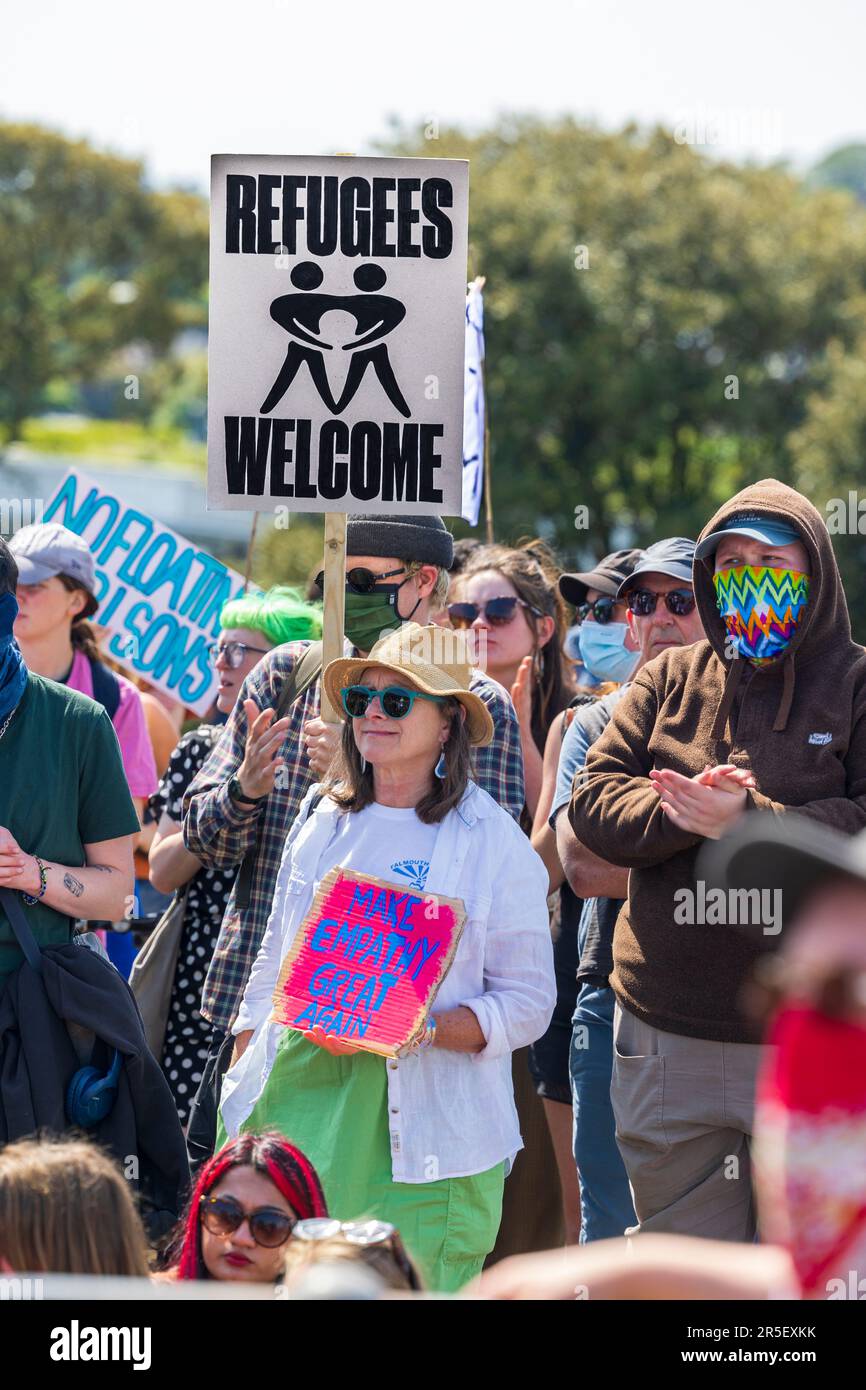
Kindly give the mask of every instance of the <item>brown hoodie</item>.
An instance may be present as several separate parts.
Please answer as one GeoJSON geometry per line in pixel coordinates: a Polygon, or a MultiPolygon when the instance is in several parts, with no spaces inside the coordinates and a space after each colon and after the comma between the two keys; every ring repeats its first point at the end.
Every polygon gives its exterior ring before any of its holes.
{"type": "Polygon", "coordinates": [[[866,651],[852,640],[848,611],[827,528],[821,515],[801,494],[771,478],[744,489],[721,508],[702,531],[702,538],[739,513],[765,514],[795,524],[810,555],[809,599],[785,655],[765,667],[725,656],[727,634],[716,604],[712,558],[695,564],[694,590],[708,640],[664,652],[641,670],[618,705],[605,732],[589,752],[583,774],[577,778],[568,816],[579,840],[606,861],[630,868],[629,897],[615,925],[612,985],[622,1007],[661,1030],[712,1040],[750,1042],[759,1038],[740,1009],[741,988],[758,952],[777,945],[775,934],[748,937],[734,925],[683,925],[682,888],[695,889],[694,863],[704,838],[681,830],[664,813],[647,775],[651,769],[671,768],[691,778],[710,765],[729,762],[753,772],[758,790],[748,793],[749,807],[783,815],[792,810],[850,835],[866,827],[866,651]]]}

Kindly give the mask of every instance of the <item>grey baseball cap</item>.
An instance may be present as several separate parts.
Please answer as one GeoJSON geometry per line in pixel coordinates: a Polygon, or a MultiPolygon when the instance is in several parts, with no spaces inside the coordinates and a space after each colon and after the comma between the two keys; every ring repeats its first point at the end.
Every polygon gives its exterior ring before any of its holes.
{"type": "Polygon", "coordinates": [[[95,562],[91,550],[82,538],[59,523],[35,523],[23,527],[14,534],[8,544],[18,565],[18,583],[24,586],[41,583],[60,574],[64,574],[75,580],[93,595],[95,585],[95,562]]]}
{"type": "Polygon", "coordinates": [[[630,574],[619,587],[616,597],[621,597],[638,579],[640,575],[648,573],[660,573],[691,584],[696,541],[683,537],[673,537],[657,541],[643,551],[639,560],[630,574]]]}

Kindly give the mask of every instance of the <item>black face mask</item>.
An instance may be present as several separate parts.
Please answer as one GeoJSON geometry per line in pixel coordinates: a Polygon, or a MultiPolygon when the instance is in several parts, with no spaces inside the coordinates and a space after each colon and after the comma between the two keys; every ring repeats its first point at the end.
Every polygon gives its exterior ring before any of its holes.
{"type": "Polygon", "coordinates": [[[398,602],[399,591],[408,579],[399,584],[385,584],[377,586],[368,594],[359,594],[347,589],[345,597],[345,615],[344,630],[346,636],[353,646],[363,653],[368,653],[381,636],[398,629],[403,622],[411,620],[421,601],[420,596],[410,613],[404,617],[400,614],[398,602]]]}

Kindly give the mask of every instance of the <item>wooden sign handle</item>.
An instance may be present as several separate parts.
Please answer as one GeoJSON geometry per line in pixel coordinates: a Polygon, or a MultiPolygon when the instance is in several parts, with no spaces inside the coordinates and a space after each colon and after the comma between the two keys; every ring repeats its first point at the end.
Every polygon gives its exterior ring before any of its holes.
{"type": "MultiPolygon", "coordinates": [[[[346,540],[347,517],[345,513],[327,512],[325,516],[324,541],[323,659],[323,666],[343,655],[345,602],[346,540]]],[[[329,700],[323,684],[321,691],[321,718],[326,722],[340,722],[340,716],[329,700]]]]}

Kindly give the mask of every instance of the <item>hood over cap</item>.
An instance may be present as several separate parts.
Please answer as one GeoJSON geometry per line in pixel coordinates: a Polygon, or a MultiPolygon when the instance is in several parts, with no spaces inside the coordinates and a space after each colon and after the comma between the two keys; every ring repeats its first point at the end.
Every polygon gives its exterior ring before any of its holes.
{"type": "MultiPolygon", "coordinates": [[[[848,608],[828,529],[822,516],[806,497],[775,479],[765,479],[743,489],[722,506],[702,530],[698,544],[739,515],[764,516],[770,521],[781,519],[794,525],[809,555],[809,597],[786,652],[773,663],[753,669],[753,679],[781,679],[781,694],[773,731],[785,730],[795,694],[796,666],[809,664],[831,645],[837,651],[849,646],[857,656],[863,653],[852,641],[848,608]]],[[[718,742],[725,737],[726,722],[749,659],[730,655],[727,630],[718,608],[713,580],[715,554],[694,562],[694,589],[706,636],[718,658],[728,666],[724,688],[713,727],[713,736],[718,742]]]]}

